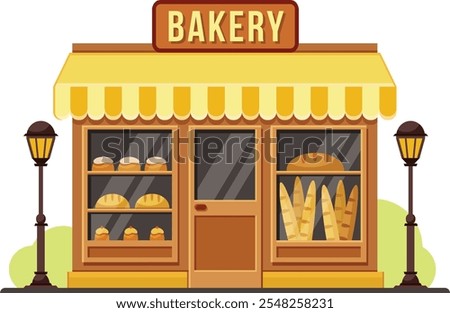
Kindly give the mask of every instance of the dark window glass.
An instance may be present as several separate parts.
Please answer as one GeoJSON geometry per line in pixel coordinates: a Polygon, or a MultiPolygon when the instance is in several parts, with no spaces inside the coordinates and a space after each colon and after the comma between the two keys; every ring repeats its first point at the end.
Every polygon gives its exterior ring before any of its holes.
{"type": "Polygon", "coordinates": [[[250,200],[255,199],[255,164],[256,160],[255,143],[255,135],[254,131],[212,131],[195,131],[195,198],[206,200],[250,200]]]}

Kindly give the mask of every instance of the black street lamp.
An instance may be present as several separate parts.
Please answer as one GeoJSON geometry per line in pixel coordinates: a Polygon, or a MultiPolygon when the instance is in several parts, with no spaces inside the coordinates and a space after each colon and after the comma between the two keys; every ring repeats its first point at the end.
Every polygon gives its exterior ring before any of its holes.
{"type": "Polygon", "coordinates": [[[403,279],[399,286],[395,287],[427,287],[422,285],[421,285],[415,270],[415,227],[417,226],[413,212],[413,168],[420,157],[423,145],[426,135],[421,125],[413,121],[409,121],[402,124],[398,129],[396,134],[395,134],[401,155],[402,158],[405,162],[405,166],[408,166],[408,213],[406,217],[407,237],[407,269],[403,279]]]}
{"type": "Polygon", "coordinates": [[[43,121],[39,121],[32,124],[25,135],[26,136],[32,159],[35,161],[35,166],[39,166],[39,212],[36,217],[37,235],[37,269],[32,283],[28,287],[56,287],[51,284],[47,276],[47,272],[45,270],[45,234],[46,218],[43,212],[43,167],[48,165],[46,163],[50,158],[54,142],[57,135],[51,125],[43,121]]]}

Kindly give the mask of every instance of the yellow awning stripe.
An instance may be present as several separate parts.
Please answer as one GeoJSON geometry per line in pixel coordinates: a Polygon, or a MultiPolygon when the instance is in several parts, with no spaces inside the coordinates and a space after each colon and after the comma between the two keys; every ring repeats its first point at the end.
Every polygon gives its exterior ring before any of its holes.
{"type": "Polygon", "coordinates": [[[187,118],[190,114],[195,120],[202,120],[206,118],[208,114],[208,100],[207,96],[208,90],[206,86],[201,85],[190,88],[191,107],[191,111],[187,113],[187,118]]]}
{"type": "Polygon", "coordinates": [[[328,89],[328,116],[332,117],[333,120],[337,120],[342,119],[346,114],[345,92],[347,90],[341,86],[329,86],[328,89]]]}
{"type": "Polygon", "coordinates": [[[362,101],[363,105],[362,110],[363,114],[366,119],[371,120],[376,119],[379,113],[380,102],[379,91],[379,87],[377,86],[368,86],[363,88],[363,96],[362,101]]]}
{"type": "Polygon", "coordinates": [[[392,87],[381,87],[380,90],[380,113],[382,117],[387,118],[391,117],[391,116],[395,115],[396,109],[396,88],[392,87]]]}
{"type": "Polygon", "coordinates": [[[326,87],[312,87],[311,90],[311,113],[314,118],[320,120],[324,119],[326,117],[328,110],[328,88],[326,87]]]}
{"type": "Polygon", "coordinates": [[[139,87],[137,86],[127,86],[126,88],[122,88],[122,114],[124,118],[128,120],[132,120],[136,119],[139,115],[139,87]]]}
{"type": "Polygon", "coordinates": [[[329,117],[335,120],[344,118],[355,119],[362,117],[371,120],[379,117],[392,118],[396,112],[396,87],[379,53],[286,53],[207,54],[117,53],[80,53],[70,54],[54,88],[54,115],[61,119],[71,115],[74,119],[81,120],[88,117],[94,120],[105,118],[112,120],[122,118],[132,120],[138,117],[148,120],[156,118],[166,120],[173,118],[184,120],[191,117],[199,121],[206,118],[236,120],[242,117],[251,121],[259,117],[265,120],[276,118],[284,120],[292,118],[303,120],[312,117],[319,120],[329,117]]]}
{"type": "Polygon", "coordinates": [[[362,88],[360,87],[347,87],[345,90],[345,110],[348,115],[351,119],[357,119],[361,116],[362,112],[362,88]]]}
{"type": "Polygon", "coordinates": [[[276,110],[278,114],[278,117],[283,120],[287,120],[291,118],[294,111],[294,94],[293,87],[278,87],[277,89],[276,110]]]}
{"type": "Polygon", "coordinates": [[[226,87],[225,96],[225,116],[231,120],[236,120],[240,118],[242,114],[242,88],[239,86],[235,85],[231,85],[226,87]]]}
{"type": "Polygon", "coordinates": [[[259,111],[259,88],[257,87],[243,87],[242,90],[242,112],[245,118],[251,120],[255,119],[258,115],[259,111]]]}
{"type": "Polygon", "coordinates": [[[311,113],[311,88],[308,86],[300,85],[294,87],[294,111],[293,113],[295,118],[299,120],[304,120],[310,117],[311,113]]]}
{"type": "Polygon", "coordinates": [[[149,120],[154,118],[156,114],[156,88],[154,87],[140,87],[139,90],[139,115],[145,119],[149,120]]]}
{"type": "Polygon", "coordinates": [[[259,114],[263,120],[271,120],[276,117],[277,113],[277,103],[276,86],[264,86],[264,88],[259,88],[259,112],[256,113],[256,118],[259,114]]]}
{"type": "Polygon", "coordinates": [[[71,87],[70,92],[70,103],[71,111],[74,115],[79,116],[84,118],[87,114],[88,108],[87,109],[88,104],[87,87],[71,87]]]}
{"type": "Polygon", "coordinates": [[[208,90],[208,107],[207,109],[211,118],[215,120],[219,120],[219,119],[223,118],[225,111],[225,88],[223,87],[209,87],[208,90]]]}
{"type": "MultiPolygon", "coordinates": [[[[86,112],[90,118],[94,120],[98,120],[102,119],[105,115],[105,86],[100,86],[95,85],[88,87],[88,111],[86,112]]],[[[74,115],[73,115],[75,119],[81,119],[74,115]]]]}
{"type": "Polygon", "coordinates": [[[187,118],[188,117],[191,110],[191,95],[190,88],[188,87],[174,87],[174,111],[175,117],[181,120],[183,120],[187,118]]]}
{"type": "Polygon", "coordinates": [[[162,120],[169,120],[173,115],[174,110],[173,95],[173,87],[170,85],[163,85],[157,87],[156,99],[156,109],[158,118],[162,120]]]}
{"type": "Polygon", "coordinates": [[[107,119],[115,120],[119,118],[122,112],[122,88],[118,87],[106,87],[105,90],[105,115],[109,118],[107,119]]]}

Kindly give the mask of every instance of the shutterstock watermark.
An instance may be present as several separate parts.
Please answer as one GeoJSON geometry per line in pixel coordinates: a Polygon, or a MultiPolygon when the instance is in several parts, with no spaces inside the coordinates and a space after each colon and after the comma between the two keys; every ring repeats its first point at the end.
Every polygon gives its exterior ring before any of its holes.
{"type": "Polygon", "coordinates": [[[325,129],[321,131],[294,131],[277,138],[270,136],[270,131],[266,131],[261,138],[255,137],[255,132],[249,131],[231,130],[227,132],[221,131],[217,135],[212,131],[208,131],[209,135],[203,134],[199,137],[194,130],[186,137],[181,137],[178,131],[174,131],[174,136],[169,132],[162,136],[143,136],[141,131],[139,136],[131,130],[123,130],[120,135],[110,135],[103,138],[101,144],[101,155],[116,160],[129,156],[136,157],[144,162],[147,157],[157,156],[167,158],[173,154],[176,162],[182,164],[189,162],[197,164],[210,164],[223,163],[228,164],[243,163],[247,164],[255,162],[261,158],[270,163],[276,163],[280,156],[287,161],[302,154],[303,162],[330,162],[326,156],[331,156],[338,159],[343,163],[348,163],[347,154],[343,149],[349,140],[351,134],[341,131],[335,132],[331,129],[325,129]]]}

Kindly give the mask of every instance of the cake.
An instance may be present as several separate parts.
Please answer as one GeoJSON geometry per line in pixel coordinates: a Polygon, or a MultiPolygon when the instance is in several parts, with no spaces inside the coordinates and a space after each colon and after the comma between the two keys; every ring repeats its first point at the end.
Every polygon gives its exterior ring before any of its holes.
{"type": "Polygon", "coordinates": [[[161,228],[157,226],[151,230],[149,239],[152,240],[165,240],[164,234],[164,230],[161,228]]]}

